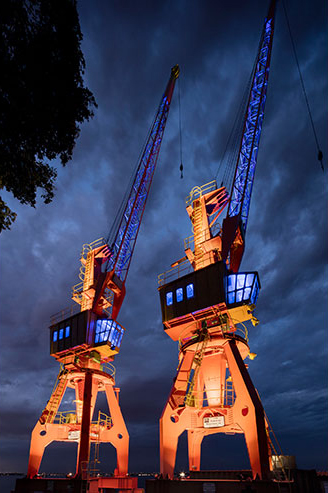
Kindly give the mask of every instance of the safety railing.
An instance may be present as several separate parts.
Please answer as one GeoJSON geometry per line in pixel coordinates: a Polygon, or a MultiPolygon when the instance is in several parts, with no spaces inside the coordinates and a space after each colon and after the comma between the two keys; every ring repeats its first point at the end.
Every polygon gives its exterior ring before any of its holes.
{"type": "MultiPolygon", "coordinates": [[[[232,330],[231,331],[231,327],[223,328],[223,332],[227,334],[231,333],[234,335],[236,335],[244,339],[247,343],[249,342],[248,331],[248,330],[245,324],[241,322],[239,322],[238,320],[238,325],[234,325],[234,329],[232,330]]],[[[232,319],[232,321],[237,323],[237,321],[236,321],[232,319]]]]}
{"type": "MultiPolygon", "coordinates": [[[[54,419],[53,423],[62,425],[71,424],[80,424],[77,415],[76,410],[69,410],[65,411],[61,411],[57,413],[54,419]]],[[[91,425],[106,428],[108,429],[112,427],[112,418],[99,410],[98,415],[98,419],[94,421],[91,421],[91,425]]]]}
{"type": "Polygon", "coordinates": [[[174,267],[165,272],[158,275],[158,282],[159,286],[161,286],[165,284],[181,277],[193,271],[193,268],[188,259],[186,257],[186,259],[181,262],[180,262],[174,267]]]}
{"type": "Polygon", "coordinates": [[[50,324],[51,326],[56,324],[67,318],[74,315],[80,311],[80,308],[76,305],[71,304],[71,306],[61,310],[50,317],[50,324]]]}
{"type": "MultiPolygon", "coordinates": [[[[201,241],[204,242],[216,236],[221,230],[221,224],[217,221],[210,229],[210,233],[208,229],[204,230],[203,229],[202,236],[203,236],[201,241]]],[[[185,250],[189,249],[193,251],[194,251],[194,235],[190,235],[190,236],[184,239],[184,248],[185,250]]]]}
{"type": "Polygon", "coordinates": [[[189,407],[194,407],[198,408],[207,407],[219,407],[223,408],[228,407],[232,407],[235,401],[236,396],[231,377],[227,377],[224,388],[216,388],[204,390],[192,390],[189,396],[189,407]]]}
{"type": "Polygon", "coordinates": [[[210,182],[199,187],[199,186],[194,187],[186,198],[186,205],[187,207],[192,204],[193,200],[194,200],[200,197],[205,194],[215,190],[217,189],[217,185],[216,180],[214,180],[210,182]]]}
{"type": "Polygon", "coordinates": [[[115,379],[116,369],[114,365],[108,362],[101,365],[102,372],[103,371],[107,373],[112,377],[115,379]]]}
{"type": "Polygon", "coordinates": [[[108,429],[112,427],[112,418],[104,413],[100,411],[99,411],[98,415],[98,419],[97,422],[92,422],[95,424],[102,427],[108,428],[108,429]]]}
{"type": "Polygon", "coordinates": [[[55,417],[53,422],[56,424],[64,425],[65,424],[74,424],[78,423],[77,416],[77,414],[75,410],[70,410],[68,411],[62,411],[57,413],[55,417]]]}

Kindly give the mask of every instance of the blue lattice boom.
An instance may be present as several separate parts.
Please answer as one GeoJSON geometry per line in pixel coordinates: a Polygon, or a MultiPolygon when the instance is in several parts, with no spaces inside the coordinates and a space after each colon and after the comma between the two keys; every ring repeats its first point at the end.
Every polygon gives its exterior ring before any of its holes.
{"type": "Polygon", "coordinates": [[[231,191],[231,197],[227,215],[229,217],[235,216],[240,214],[244,229],[246,231],[251,196],[254,178],[264,113],[272,47],[273,34],[274,30],[274,13],[275,7],[274,2],[270,9],[268,17],[266,18],[261,38],[260,46],[251,87],[245,117],[244,127],[236,169],[231,191]]]}
{"type": "Polygon", "coordinates": [[[110,246],[112,252],[105,270],[109,271],[115,270],[116,275],[123,281],[125,281],[131,260],[150,188],[159,154],[161,144],[169,111],[175,81],[178,75],[175,66],[172,70],[170,79],[158,109],[147,141],[138,166],[135,176],[116,235],[112,244],[110,246]]]}

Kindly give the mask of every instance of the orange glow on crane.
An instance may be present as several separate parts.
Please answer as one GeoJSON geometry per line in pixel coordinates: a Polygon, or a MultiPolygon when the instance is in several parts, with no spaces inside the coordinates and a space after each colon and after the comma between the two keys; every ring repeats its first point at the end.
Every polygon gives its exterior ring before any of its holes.
{"type": "Polygon", "coordinates": [[[222,230],[217,220],[228,202],[228,195],[224,187],[217,188],[215,181],[201,187],[194,187],[186,201],[187,211],[193,225],[194,234],[193,243],[190,238],[185,241],[186,260],[174,263],[170,271],[159,276],[160,291],[164,330],[175,341],[179,341],[179,363],[176,377],[160,420],[160,465],[162,474],[173,477],[178,440],[183,431],[188,430],[189,470],[200,470],[201,444],[204,436],[220,433],[230,434],[244,433],[253,476],[263,478],[268,477],[271,465],[271,453],[268,426],[260,399],[243,362],[247,357],[254,359],[255,353],[250,353],[247,330],[243,322],[254,319],[253,311],[259,288],[257,273],[230,274],[227,268],[227,260],[222,261],[222,230]]]}

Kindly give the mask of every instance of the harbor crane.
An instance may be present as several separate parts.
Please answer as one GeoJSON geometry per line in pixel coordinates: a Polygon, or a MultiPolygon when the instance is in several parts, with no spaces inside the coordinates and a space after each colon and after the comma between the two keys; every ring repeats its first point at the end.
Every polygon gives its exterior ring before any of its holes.
{"type": "MultiPolygon", "coordinates": [[[[114,476],[122,477],[125,487],[136,484],[137,478],[125,478],[128,471],[129,436],[119,404],[119,389],[115,384],[115,369],[112,362],[120,350],[125,329],[117,320],[126,292],[125,285],[146,203],[158,158],[176,81],[179,75],[179,68],[177,64],[172,68],[170,77],[156,114],[134,176],[131,188],[120,210],[109,237],[83,245],[81,256],[80,283],[73,287],[72,298],[80,307],[79,313],[61,312],[52,318],[50,329],[50,353],[60,364],[60,371],[50,398],[32,432],[27,477],[32,478],[37,475],[45,449],[52,441],[77,442],[78,446],[76,470],[76,477],[87,479],[96,471],[99,460],[99,445],[104,442],[111,443],[117,450],[117,465],[114,476]],[[75,409],[71,411],[59,412],[59,408],[68,387],[75,390],[75,409]],[[108,404],[110,415],[100,412],[96,418],[93,417],[98,392],[105,392],[108,404]],[[90,465],[90,443],[94,443],[95,453],[94,467],[90,465]]],[[[119,488],[123,483],[113,482],[110,487],[119,488]]]]}
{"type": "Polygon", "coordinates": [[[230,195],[224,186],[218,187],[215,181],[193,188],[186,200],[187,211],[192,223],[193,235],[185,240],[185,258],[173,263],[170,270],[159,276],[159,290],[164,328],[169,337],[179,342],[179,362],[176,376],[160,420],[160,467],[162,476],[173,478],[179,436],[187,429],[188,443],[189,467],[191,471],[200,469],[201,446],[204,436],[220,433],[231,434],[242,433],[245,437],[253,477],[267,478],[272,467],[272,456],[268,422],[259,395],[252,382],[244,362],[247,357],[253,360],[256,355],[250,352],[246,322],[251,320],[255,326],[258,322],[254,311],[260,288],[258,272],[244,272],[239,270],[244,251],[246,231],[265,106],[273,38],[276,2],[272,0],[264,23],[247,102],[237,160],[230,195]],[[226,208],[228,213],[220,226],[218,219],[226,208]]]}

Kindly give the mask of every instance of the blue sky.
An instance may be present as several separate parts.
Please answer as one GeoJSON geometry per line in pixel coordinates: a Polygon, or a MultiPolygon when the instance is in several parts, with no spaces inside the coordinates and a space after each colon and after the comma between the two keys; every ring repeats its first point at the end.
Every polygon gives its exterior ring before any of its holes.
{"type": "MultiPolygon", "coordinates": [[[[108,234],[144,142],[173,65],[179,63],[181,70],[180,80],[184,179],[180,179],[179,129],[177,87],[174,95],[157,168],[126,285],[127,294],[118,320],[127,329],[120,354],[115,360],[122,410],[130,435],[130,470],[159,470],[158,421],[176,371],[178,348],[163,331],[156,277],[184,254],[183,239],[192,233],[184,200],[194,186],[204,184],[215,177],[237,109],[252,68],[268,3],[258,0],[248,2],[199,0],[106,2],[81,0],[78,4],[86,63],[85,81],[97,100],[98,108],[92,121],[83,125],[72,160],[65,169],[59,167],[55,198],[49,206],[39,200],[35,210],[19,204],[7,194],[3,198],[18,215],[11,231],[2,233],[0,242],[1,302],[0,410],[1,414],[1,470],[25,471],[27,467],[30,433],[49,397],[59,369],[55,360],[49,356],[49,316],[70,304],[71,286],[78,282],[79,260],[82,245],[108,234]]],[[[295,455],[299,468],[327,469],[327,154],[327,4],[321,0],[305,1],[287,0],[286,4],[307,92],[326,168],[322,174],[281,4],[278,8],[266,109],[250,213],[242,269],[259,271],[262,286],[256,312],[261,324],[250,329],[250,349],[258,355],[248,368],[284,453],[295,455]]],[[[249,467],[242,437],[216,437],[204,439],[202,465],[204,469],[249,467]]],[[[74,446],[53,444],[46,453],[41,470],[69,471],[75,464],[74,446]]],[[[109,446],[103,446],[102,469],[113,471],[114,457],[109,446]]],[[[178,453],[177,468],[187,467],[186,441],[183,437],[178,453]]],[[[67,396],[65,405],[69,408],[71,397],[67,396]]]]}

